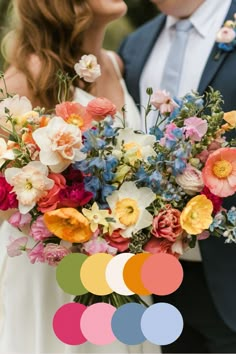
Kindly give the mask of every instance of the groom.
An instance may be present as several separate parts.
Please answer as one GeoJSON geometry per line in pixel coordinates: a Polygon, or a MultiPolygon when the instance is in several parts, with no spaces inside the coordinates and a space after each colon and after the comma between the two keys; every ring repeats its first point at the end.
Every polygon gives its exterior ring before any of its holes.
{"type": "MultiPolygon", "coordinates": [[[[158,89],[168,89],[173,95],[182,96],[193,89],[201,94],[210,86],[221,91],[224,99],[224,111],[236,110],[236,48],[230,52],[222,51],[217,59],[218,48],[215,42],[216,34],[226,20],[233,20],[236,12],[236,0],[152,0],[163,14],[143,26],[127,38],[122,44],[119,53],[125,62],[125,79],[129,90],[137,104],[146,105],[147,101],[146,88],[151,86],[154,91],[158,89]]],[[[236,353],[236,244],[224,244],[224,239],[211,237],[206,240],[200,241],[198,247],[192,252],[187,252],[182,262],[184,273],[184,280],[180,288],[173,294],[163,297],[155,297],[155,301],[162,301],[172,303],[181,311],[184,319],[184,330],[177,341],[162,348],[163,353],[236,353]]],[[[235,194],[225,202],[226,209],[236,204],[235,194]]],[[[229,139],[235,137],[227,135],[229,139]]]]}

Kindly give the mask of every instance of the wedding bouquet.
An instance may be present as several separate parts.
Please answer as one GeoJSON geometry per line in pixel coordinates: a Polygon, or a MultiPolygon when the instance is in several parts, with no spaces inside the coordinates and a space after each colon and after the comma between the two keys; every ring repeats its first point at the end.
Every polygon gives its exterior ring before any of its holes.
{"type": "Polygon", "coordinates": [[[236,111],[225,113],[221,110],[222,100],[220,93],[211,89],[201,97],[196,93],[189,94],[180,99],[172,99],[165,90],[153,93],[151,89],[147,89],[149,100],[145,112],[145,120],[147,121],[151,110],[155,110],[157,118],[149,133],[115,125],[116,108],[109,100],[102,98],[95,98],[85,107],[79,103],[66,101],[56,105],[54,113],[47,114],[40,108],[33,109],[27,97],[9,96],[0,102],[0,123],[5,136],[0,138],[0,210],[14,209],[8,223],[25,233],[18,239],[13,238],[8,247],[8,256],[18,256],[25,252],[31,263],[44,262],[56,267],[62,259],[70,253],[76,252],[92,255],[98,253],[108,253],[112,255],[125,252],[135,253],[148,252],[153,253],[164,252],[178,257],[190,247],[194,247],[197,240],[215,236],[223,236],[227,243],[236,242],[236,207],[226,210],[221,206],[225,198],[234,194],[236,190],[236,152],[235,141],[226,141],[224,134],[236,128],[236,111]]]}

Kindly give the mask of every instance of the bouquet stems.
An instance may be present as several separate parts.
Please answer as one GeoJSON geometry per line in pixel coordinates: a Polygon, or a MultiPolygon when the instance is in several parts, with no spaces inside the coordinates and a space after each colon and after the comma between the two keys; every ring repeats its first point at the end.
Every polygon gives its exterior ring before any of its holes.
{"type": "Polygon", "coordinates": [[[117,293],[113,292],[112,294],[106,295],[101,296],[90,293],[89,293],[83,295],[79,295],[74,298],[74,302],[80,303],[86,305],[84,306],[89,306],[93,304],[101,302],[108,303],[112,305],[117,308],[125,304],[130,303],[138,303],[143,305],[146,307],[150,306],[141,298],[141,297],[135,294],[129,296],[121,295],[117,293]]]}

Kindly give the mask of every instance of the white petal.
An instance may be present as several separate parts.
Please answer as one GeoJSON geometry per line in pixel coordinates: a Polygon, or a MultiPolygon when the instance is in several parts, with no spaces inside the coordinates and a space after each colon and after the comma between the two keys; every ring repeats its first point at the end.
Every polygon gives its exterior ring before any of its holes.
{"type": "Polygon", "coordinates": [[[42,163],[42,164],[50,166],[52,165],[56,165],[60,163],[61,163],[62,160],[61,155],[56,152],[54,152],[50,150],[47,151],[41,150],[39,156],[40,160],[42,163]]]}
{"type": "Polygon", "coordinates": [[[19,210],[21,214],[27,214],[35,205],[35,203],[34,203],[30,205],[24,205],[20,203],[19,204],[19,210]]]}
{"type": "Polygon", "coordinates": [[[56,165],[49,165],[50,168],[52,172],[56,173],[60,173],[64,171],[71,163],[71,161],[65,160],[61,162],[56,165]]]}
{"type": "Polygon", "coordinates": [[[152,192],[153,191],[149,188],[147,187],[143,187],[139,189],[139,195],[137,196],[137,200],[138,204],[142,206],[144,208],[148,207],[156,198],[156,194],[152,192]]]}
{"type": "Polygon", "coordinates": [[[12,184],[12,178],[16,175],[21,172],[21,169],[19,168],[8,168],[7,170],[6,168],[5,175],[6,180],[11,186],[12,184]]]}

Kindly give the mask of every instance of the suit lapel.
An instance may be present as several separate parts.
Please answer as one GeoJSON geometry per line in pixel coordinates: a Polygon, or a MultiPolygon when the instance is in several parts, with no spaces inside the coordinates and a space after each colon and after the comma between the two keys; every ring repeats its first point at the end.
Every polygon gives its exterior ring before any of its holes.
{"type": "MultiPolygon", "coordinates": [[[[220,54],[220,58],[216,61],[215,56],[218,51],[218,47],[216,43],[215,44],[211,53],[209,57],[203,73],[200,82],[198,89],[199,93],[202,94],[207,88],[216,74],[227,57],[231,53],[229,52],[223,52],[220,54]]],[[[236,0],[233,0],[230,7],[229,11],[226,17],[226,21],[228,19],[233,19],[234,14],[236,11],[236,0]]]]}

